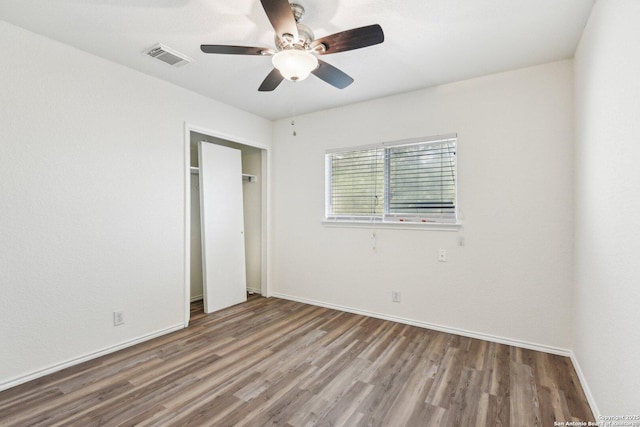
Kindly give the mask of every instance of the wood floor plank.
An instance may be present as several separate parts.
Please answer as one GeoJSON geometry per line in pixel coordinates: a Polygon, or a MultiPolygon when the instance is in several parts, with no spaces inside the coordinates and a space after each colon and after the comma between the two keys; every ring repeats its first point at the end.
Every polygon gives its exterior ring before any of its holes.
{"type": "Polygon", "coordinates": [[[462,371],[458,385],[452,398],[452,401],[455,406],[455,410],[449,410],[449,414],[452,418],[454,425],[467,426],[472,426],[476,424],[476,419],[480,410],[480,404],[482,396],[481,390],[482,382],[482,377],[481,372],[475,369],[465,366],[462,371]]]}
{"type": "Polygon", "coordinates": [[[350,383],[352,384],[338,395],[334,397],[333,401],[327,404],[322,410],[317,412],[319,417],[322,421],[317,425],[321,426],[350,426],[365,416],[358,409],[367,396],[373,391],[374,385],[364,383],[360,381],[350,383]]]}
{"type": "MultiPolygon", "coordinates": [[[[531,367],[520,362],[512,361],[510,367],[511,388],[510,389],[510,415],[511,425],[534,426],[541,426],[538,393],[537,388],[531,371],[531,367]]],[[[517,355],[514,359],[518,361],[522,361],[522,351],[516,351],[517,355]]]]}
{"type": "Polygon", "coordinates": [[[453,347],[449,347],[446,352],[439,366],[433,386],[427,396],[427,403],[440,407],[447,408],[450,402],[456,387],[463,368],[461,362],[463,357],[459,348],[453,347]]]}
{"type": "Polygon", "coordinates": [[[414,412],[415,402],[425,401],[427,391],[431,388],[433,381],[433,375],[430,367],[431,361],[427,358],[422,356],[426,353],[428,342],[428,337],[424,335],[414,350],[410,355],[406,368],[407,379],[402,383],[393,403],[382,420],[383,424],[394,425],[408,425],[409,420],[414,412]]]}
{"type": "Polygon", "coordinates": [[[203,314],[202,302],[192,303],[190,327],[0,392],[0,426],[243,426],[452,426],[546,426],[558,421],[595,421],[570,360],[563,357],[284,300],[251,296],[247,302],[210,314],[203,314]]]}

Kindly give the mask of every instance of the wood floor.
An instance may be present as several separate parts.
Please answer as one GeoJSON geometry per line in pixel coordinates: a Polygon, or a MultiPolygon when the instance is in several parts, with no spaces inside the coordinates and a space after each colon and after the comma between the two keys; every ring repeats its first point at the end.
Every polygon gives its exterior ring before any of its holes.
{"type": "Polygon", "coordinates": [[[568,358],[448,334],[273,298],[269,299],[253,296],[248,302],[210,315],[203,315],[201,305],[193,305],[191,327],[62,371],[0,393],[0,426],[113,426],[117,425],[164,426],[253,426],[272,425],[297,426],[553,426],[555,421],[594,421],[575,372],[568,358]]]}

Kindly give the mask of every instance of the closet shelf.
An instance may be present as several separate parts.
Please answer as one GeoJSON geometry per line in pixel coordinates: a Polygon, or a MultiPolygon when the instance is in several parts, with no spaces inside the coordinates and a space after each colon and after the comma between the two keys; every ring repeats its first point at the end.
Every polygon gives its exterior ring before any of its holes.
{"type": "MultiPolygon", "coordinates": [[[[257,182],[257,177],[256,175],[248,174],[244,174],[243,172],[242,176],[242,180],[247,182],[251,182],[252,183],[257,182]]],[[[199,168],[191,165],[190,169],[190,173],[193,175],[198,175],[199,173],[199,168]]]]}

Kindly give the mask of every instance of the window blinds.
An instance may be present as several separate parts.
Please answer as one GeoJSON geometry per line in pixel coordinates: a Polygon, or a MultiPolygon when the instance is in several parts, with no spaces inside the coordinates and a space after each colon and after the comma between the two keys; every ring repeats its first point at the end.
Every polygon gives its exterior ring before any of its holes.
{"type": "Polygon", "coordinates": [[[452,223],[456,221],[456,135],[438,138],[426,138],[354,149],[347,151],[328,152],[326,156],[326,218],[332,220],[363,220],[438,222],[452,223]]]}
{"type": "Polygon", "coordinates": [[[396,147],[392,147],[386,150],[387,158],[388,205],[387,214],[394,216],[406,216],[410,215],[429,218],[455,218],[456,184],[455,140],[435,143],[427,143],[396,147]]]}
{"type": "Polygon", "coordinates": [[[328,172],[330,184],[327,213],[327,217],[341,217],[370,218],[383,215],[384,205],[384,150],[380,148],[372,148],[346,152],[328,154],[328,172]]]}

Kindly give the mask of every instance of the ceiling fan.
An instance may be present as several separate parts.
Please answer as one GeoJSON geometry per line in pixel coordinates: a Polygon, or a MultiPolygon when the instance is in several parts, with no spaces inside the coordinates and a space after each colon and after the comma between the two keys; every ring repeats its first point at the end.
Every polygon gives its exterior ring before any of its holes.
{"type": "Polygon", "coordinates": [[[259,87],[258,91],[272,91],[285,79],[292,81],[303,81],[310,73],[337,88],[343,89],[353,83],[353,78],[337,68],[317,58],[317,55],[323,55],[363,48],[384,42],[384,34],[380,25],[375,24],[335,33],[315,40],[312,30],[299,22],[303,17],[305,10],[300,4],[290,3],[286,0],[260,0],[270,22],[275,30],[275,49],[268,48],[227,45],[200,45],[203,53],[271,56],[274,67],[259,87]]]}

